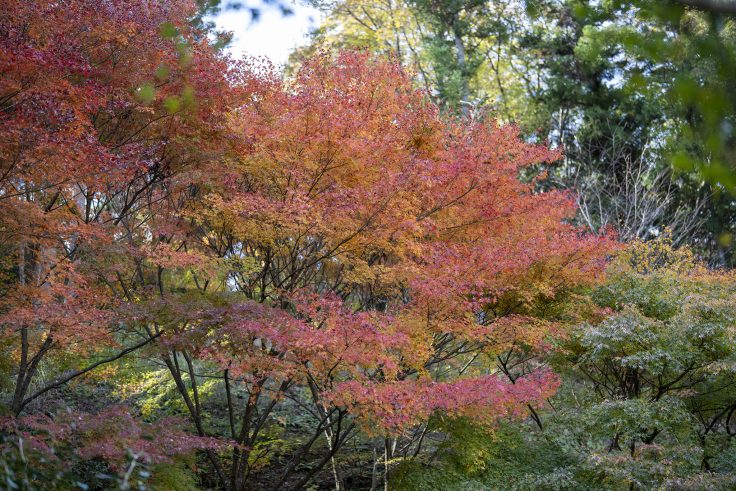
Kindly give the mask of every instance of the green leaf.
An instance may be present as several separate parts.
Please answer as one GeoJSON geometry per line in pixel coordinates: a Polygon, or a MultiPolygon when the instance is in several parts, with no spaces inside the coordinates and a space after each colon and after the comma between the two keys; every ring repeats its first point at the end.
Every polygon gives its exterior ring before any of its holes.
{"type": "Polygon", "coordinates": [[[137,92],[137,96],[140,101],[147,104],[153,101],[155,97],[155,89],[153,85],[148,83],[138,88],[137,92]]]}
{"type": "Polygon", "coordinates": [[[157,69],[155,73],[155,76],[157,80],[161,81],[165,80],[168,76],[170,71],[168,67],[164,65],[160,65],[157,69]]]}
{"type": "Polygon", "coordinates": [[[169,113],[176,113],[181,107],[181,103],[180,99],[176,96],[171,96],[166,98],[164,102],[164,106],[169,113]]]}
{"type": "Polygon", "coordinates": [[[168,39],[173,38],[179,34],[178,29],[170,22],[165,22],[161,24],[159,29],[161,36],[168,39]]]}

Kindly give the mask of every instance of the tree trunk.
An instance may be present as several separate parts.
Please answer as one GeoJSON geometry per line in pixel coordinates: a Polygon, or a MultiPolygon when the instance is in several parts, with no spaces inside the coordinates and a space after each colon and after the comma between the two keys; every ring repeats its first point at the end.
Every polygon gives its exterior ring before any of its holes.
{"type": "Polygon", "coordinates": [[[468,81],[467,71],[466,52],[463,40],[457,26],[458,18],[457,13],[453,21],[452,31],[456,52],[456,60],[459,71],[460,71],[461,83],[459,98],[460,109],[463,115],[469,114],[469,105],[470,93],[468,81]]]}

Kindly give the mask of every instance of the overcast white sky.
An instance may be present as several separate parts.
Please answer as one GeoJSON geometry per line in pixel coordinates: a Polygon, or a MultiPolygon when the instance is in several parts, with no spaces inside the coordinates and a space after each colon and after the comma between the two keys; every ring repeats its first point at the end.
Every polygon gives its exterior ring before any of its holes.
{"type": "Polygon", "coordinates": [[[245,8],[238,10],[224,9],[214,20],[218,28],[234,32],[233,41],[229,49],[234,56],[239,57],[244,54],[260,56],[267,56],[276,65],[283,65],[287,60],[289,55],[294,48],[306,43],[309,30],[319,24],[320,14],[316,9],[297,2],[287,0],[283,3],[293,10],[293,14],[285,17],[277,7],[265,5],[260,5],[260,15],[257,21],[253,23],[249,10],[245,8]]]}

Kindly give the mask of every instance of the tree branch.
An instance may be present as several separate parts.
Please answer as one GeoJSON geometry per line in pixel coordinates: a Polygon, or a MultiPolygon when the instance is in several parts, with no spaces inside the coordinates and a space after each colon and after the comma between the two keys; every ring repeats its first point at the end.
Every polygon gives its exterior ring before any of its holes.
{"type": "Polygon", "coordinates": [[[83,369],[75,371],[65,377],[61,378],[37,391],[35,393],[23,400],[20,409],[21,411],[28,404],[45,393],[53,389],[58,388],[71,380],[92,370],[101,365],[112,362],[121,358],[127,354],[144,346],[159,337],[163,332],[159,332],[154,335],[135,345],[125,349],[113,356],[106,358],[94,363],[83,369]]]}

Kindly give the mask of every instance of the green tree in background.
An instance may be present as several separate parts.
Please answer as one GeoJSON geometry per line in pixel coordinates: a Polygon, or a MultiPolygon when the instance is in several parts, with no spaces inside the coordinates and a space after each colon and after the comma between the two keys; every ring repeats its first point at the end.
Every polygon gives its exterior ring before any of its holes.
{"type": "MultiPolygon", "coordinates": [[[[575,101],[586,101],[582,127],[572,127],[574,136],[582,145],[565,146],[576,160],[586,161],[575,154],[589,147],[590,135],[603,136],[603,141],[618,144],[592,145],[606,152],[582,152],[589,162],[606,161],[611,165],[601,167],[608,180],[595,188],[597,194],[607,194],[623,180],[612,168],[630,170],[633,161],[635,173],[643,175],[643,189],[655,192],[653,206],[664,204],[664,210],[649,215],[654,221],[640,220],[641,230],[624,236],[646,237],[646,228],[667,225],[674,229],[677,242],[687,242],[709,257],[712,264],[732,264],[731,238],[734,230],[733,171],[730,129],[736,104],[729,94],[733,67],[734,40],[733,21],[719,14],[686,8],[679,4],[629,1],[625,2],[603,2],[595,7],[589,2],[567,2],[569,14],[580,27],[573,48],[576,67],[593,74],[590,94],[607,92],[614,100],[575,97],[575,101]],[[625,166],[615,160],[623,153],[625,166]]],[[[562,92],[569,94],[574,87],[586,87],[579,78],[562,92]]],[[[553,91],[546,104],[563,108],[553,91]]],[[[564,70],[559,74],[566,80],[575,79],[573,70],[564,70]]],[[[638,193],[641,199],[626,198],[624,202],[647,202],[647,194],[638,193]]]]}

